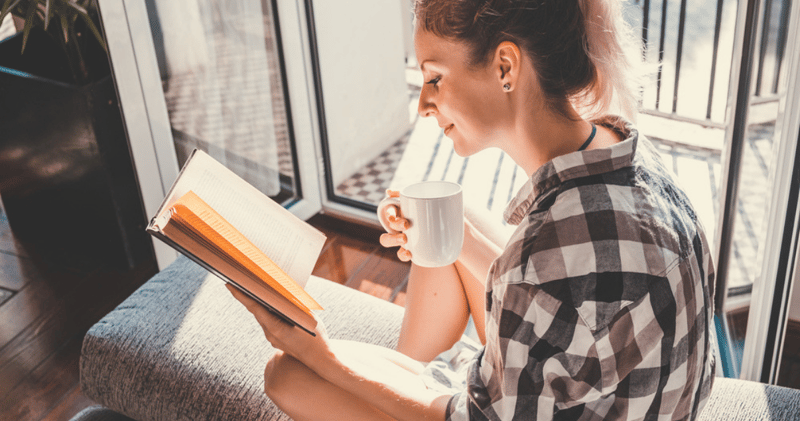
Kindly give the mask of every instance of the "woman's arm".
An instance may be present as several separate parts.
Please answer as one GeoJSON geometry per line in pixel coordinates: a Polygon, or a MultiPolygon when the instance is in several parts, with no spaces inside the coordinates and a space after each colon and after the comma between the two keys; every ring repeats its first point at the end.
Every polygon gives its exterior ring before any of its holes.
{"type": "MultiPolygon", "coordinates": [[[[488,223],[484,218],[480,218],[468,213],[465,222],[464,241],[461,253],[458,259],[464,267],[468,269],[475,278],[484,281],[492,264],[502,252],[502,247],[488,237],[484,232],[489,231],[488,223]]],[[[501,238],[497,238],[493,240],[504,240],[501,238]]],[[[502,237],[502,233],[496,237],[502,237]]]]}

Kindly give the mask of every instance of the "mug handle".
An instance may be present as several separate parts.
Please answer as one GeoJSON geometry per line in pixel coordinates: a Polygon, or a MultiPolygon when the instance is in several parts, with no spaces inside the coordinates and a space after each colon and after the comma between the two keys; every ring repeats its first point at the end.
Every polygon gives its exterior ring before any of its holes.
{"type": "Polygon", "coordinates": [[[393,234],[397,234],[400,232],[391,228],[385,211],[388,206],[393,205],[400,209],[400,201],[398,197],[385,197],[378,205],[377,210],[377,214],[380,222],[382,226],[388,233],[393,234]]]}

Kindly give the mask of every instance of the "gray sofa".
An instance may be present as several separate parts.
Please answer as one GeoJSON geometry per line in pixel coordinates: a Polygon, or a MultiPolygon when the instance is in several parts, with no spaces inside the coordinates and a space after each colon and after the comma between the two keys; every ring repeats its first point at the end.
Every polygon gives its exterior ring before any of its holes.
{"type": "MultiPolygon", "coordinates": [[[[99,404],[76,415],[72,421],[170,420],[288,420],[263,393],[263,370],[273,351],[253,318],[226,290],[222,282],[186,258],[180,259],[152,278],[119,306],[91,328],[84,340],[80,364],[81,384],[84,394],[99,404]]],[[[400,307],[323,279],[312,277],[307,286],[308,291],[327,309],[320,313],[331,337],[351,339],[393,347],[396,343],[403,311],[400,307]]],[[[718,378],[700,420],[800,420],[800,391],[744,381],[718,378]]]]}
{"type": "MultiPolygon", "coordinates": [[[[256,420],[287,419],[263,393],[263,375],[265,366],[273,351],[255,320],[226,290],[223,282],[186,258],[181,257],[146,283],[119,306],[91,328],[84,339],[80,364],[81,387],[85,395],[105,407],[136,420],[256,420]]],[[[401,307],[320,278],[312,277],[305,287],[325,309],[320,314],[331,338],[345,338],[392,347],[396,344],[403,312],[401,307]]]]}

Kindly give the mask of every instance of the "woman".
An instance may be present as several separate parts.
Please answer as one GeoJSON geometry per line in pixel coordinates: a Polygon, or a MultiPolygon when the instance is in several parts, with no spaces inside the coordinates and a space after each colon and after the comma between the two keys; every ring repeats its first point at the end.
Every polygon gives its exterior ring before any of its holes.
{"type": "MultiPolygon", "coordinates": [[[[707,397],[714,374],[712,325],[713,267],[704,233],[684,193],[676,188],[651,144],[624,118],[607,115],[611,105],[632,116],[637,102],[626,84],[628,76],[615,0],[416,0],[415,48],[425,82],[420,95],[419,113],[436,119],[460,155],[468,156],[488,147],[501,148],[531,177],[506,209],[506,221],[519,227],[502,250],[466,221],[465,247],[455,265],[434,269],[412,266],[398,352],[366,345],[328,341],[322,331],[314,338],[284,324],[239,293],[232,291],[255,315],[277,352],[265,372],[266,393],[294,419],[590,419],[695,418],[707,397]],[[473,317],[483,347],[474,347],[459,341],[469,317],[473,317]]],[[[382,235],[383,246],[400,246],[399,258],[410,260],[403,233],[382,235]]],[[[396,208],[392,227],[403,232],[410,224],[396,208]]]]}

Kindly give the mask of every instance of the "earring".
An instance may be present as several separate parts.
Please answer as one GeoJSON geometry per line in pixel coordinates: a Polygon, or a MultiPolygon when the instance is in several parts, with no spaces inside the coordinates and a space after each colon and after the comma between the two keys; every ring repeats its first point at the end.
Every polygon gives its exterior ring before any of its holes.
{"type": "Polygon", "coordinates": [[[510,91],[511,87],[510,84],[507,83],[503,85],[503,89],[506,91],[510,91]]]}

